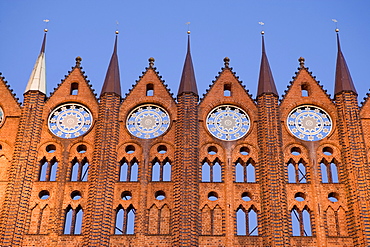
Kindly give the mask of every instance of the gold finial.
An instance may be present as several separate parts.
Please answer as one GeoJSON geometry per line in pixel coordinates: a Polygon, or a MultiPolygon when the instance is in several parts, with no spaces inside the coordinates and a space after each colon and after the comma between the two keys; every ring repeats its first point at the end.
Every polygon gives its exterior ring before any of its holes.
{"type": "Polygon", "coordinates": [[[304,65],[305,59],[302,57],[301,56],[298,60],[300,64],[300,67],[302,68],[306,67],[304,65]]]}
{"type": "Polygon", "coordinates": [[[148,59],[150,68],[153,68],[155,60],[153,57],[151,57],[148,59]]]}
{"type": "Polygon", "coordinates": [[[46,19],[42,21],[45,22],[45,27],[44,32],[48,32],[47,26],[49,21],[51,20],[46,19]]]}
{"type": "Polygon", "coordinates": [[[118,27],[119,23],[120,22],[116,21],[116,29],[115,34],[119,34],[118,27]]]}
{"type": "Polygon", "coordinates": [[[224,64],[225,68],[229,68],[229,64],[230,60],[228,57],[225,57],[224,60],[224,64]]]}
{"type": "Polygon", "coordinates": [[[337,32],[338,34],[339,30],[337,26],[339,25],[337,25],[338,21],[336,19],[332,19],[332,20],[335,24],[336,27],[335,32],[337,32]]]}
{"type": "Polygon", "coordinates": [[[188,22],[184,23],[188,26],[188,29],[187,34],[190,34],[190,22],[188,22]]]}
{"type": "MultiPolygon", "coordinates": [[[[257,23],[260,25],[263,26],[265,25],[265,23],[261,21],[257,23]]],[[[265,33],[263,29],[261,32],[261,35],[265,35],[263,34],[265,33]]]]}
{"type": "Polygon", "coordinates": [[[77,56],[75,60],[76,60],[76,67],[80,67],[82,59],[80,56],[77,56]]]}

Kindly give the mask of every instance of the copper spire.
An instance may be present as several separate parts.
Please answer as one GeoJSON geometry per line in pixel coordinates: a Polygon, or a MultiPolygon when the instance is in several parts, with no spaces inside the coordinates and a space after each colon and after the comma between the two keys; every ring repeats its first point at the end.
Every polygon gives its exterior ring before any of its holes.
{"type": "Polygon", "coordinates": [[[46,94],[46,76],[45,57],[45,53],[46,35],[47,29],[44,30],[44,35],[40,53],[37,59],[30,77],[26,88],[25,93],[32,90],[39,91],[45,94],[46,94]]]}
{"type": "Polygon", "coordinates": [[[261,59],[260,72],[258,85],[258,89],[257,96],[259,96],[265,93],[270,93],[274,94],[278,96],[277,90],[274,81],[267,57],[265,51],[264,37],[264,33],[263,31],[261,32],[262,36],[262,55],[261,59]]]}
{"type": "Polygon", "coordinates": [[[196,95],[198,95],[197,87],[196,82],[193,65],[190,50],[190,31],[188,31],[188,41],[187,52],[184,65],[181,79],[178,92],[178,96],[184,93],[193,93],[196,95]]]}
{"type": "MultiPolygon", "coordinates": [[[[121,96],[120,76],[119,69],[117,53],[117,43],[118,35],[116,35],[115,40],[114,49],[110,62],[106,75],[104,83],[102,88],[101,95],[105,93],[115,93],[120,96],[121,96]]],[[[118,31],[116,31],[116,34],[118,34],[118,31]]]]}
{"type": "Polygon", "coordinates": [[[341,50],[339,36],[338,31],[339,33],[339,29],[336,29],[337,35],[337,47],[338,45],[337,60],[336,68],[335,85],[334,94],[337,94],[343,91],[351,91],[357,94],[357,92],[353,83],[348,67],[342,52],[341,50]]]}

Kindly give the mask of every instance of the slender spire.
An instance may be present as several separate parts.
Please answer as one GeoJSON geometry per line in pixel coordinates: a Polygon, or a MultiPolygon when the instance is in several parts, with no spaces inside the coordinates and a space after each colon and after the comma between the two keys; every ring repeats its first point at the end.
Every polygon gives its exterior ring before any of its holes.
{"type": "Polygon", "coordinates": [[[44,36],[41,48],[40,53],[37,59],[30,77],[26,88],[25,93],[32,90],[39,91],[45,94],[46,94],[46,76],[45,55],[46,35],[46,34],[48,30],[44,28],[44,36]]]}
{"type": "Polygon", "coordinates": [[[346,61],[341,50],[339,36],[339,29],[336,29],[337,37],[337,44],[338,48],[337,57],[336,71],[335,82],[335,86],[334,93],[337,94],[343,91],[351,91],[357,94],[357,93],[349,71],[346,61]]]}
{"type": "Polygon", "coordinates": [[[104,83],[102,88],[101,95],[105,93],[116,93],[116,94],[121,96],[121,92],[120,77],[118,61],[117,52],[117,47],[118,31],[116,31],[116,35],[115,40],[114,49],[110,62],[106,75],[104,83]]]}
{"type": "Polygon", "coordinates": [[[257,96],[259,96],[265,93],[270,93],[274,94],[278,96],[278,94],[274,81],[265,50],[264,37],[264,31],[261,32],[262,36],[262,55],[261,59],[260,72],[258,85],[258,89],[257,96]]]}
{"type": "Polygon", "coordinates": [[[187,52],[184,65],[181,79],[178,92],[178,96],[184,93],[193,93],[198,96],[198,92],[196,82],[193,65],[190,50],[190,31],[188,31],[188,37],[187,52]]]}

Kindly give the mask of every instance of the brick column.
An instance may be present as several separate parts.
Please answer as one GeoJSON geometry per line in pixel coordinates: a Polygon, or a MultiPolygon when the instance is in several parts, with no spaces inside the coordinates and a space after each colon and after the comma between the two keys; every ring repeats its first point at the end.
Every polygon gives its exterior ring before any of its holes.
{"type": "Polygon", "coordinates": [[[28,91],[24,96],[24,104],[22,108],[22,113],[16,140],[15,149],[10,172],[10,176],[6,191],[5,202],[2,211],[0,225],[1,229],[0,233],[1,237],[1,242],[0,246],[22,246],[22,240],[28,225],[29,209],[29,204],[34,178],[35,180],[37,169],[37,148],[40,140],[42,124],[42,115],[45,97],[45,94],[38,91],[28,91]]]}
{"type": "Polygon", "coordinates": [[[261,223],[262,228],[261,234],[264,238],[264,246],[289,246],[289,217],[287,205],[287,195],[285,185],[285,168],[283,160],[282,145],[281,123],[278,105],[278,97],[274,94],[263,94],[258,97],[258,116],[259,114],[258,124],[259,165],[260,180],[262,195],[262,211],[259,218],[261,223]]]}
{"type": "Polygon", "coordinates": [[[114,185],[117,180],[116,168],[118,163],[117,158],[117,149],[119,133],[119,124],[118,120],[120,101],[120,96],[114,93],[105,93],[101,98],[96,132],[94,156],[89,173],[89,189],[88,204],[84,221],[84,246],[109,246],[110,236],[112,232],[114,219],[113,208],[114,185]]]}
{"type": "Polygon", "coordinates": [[[199,211],[199,169],[198,150],[199,142],[198,137],[199,133],[198,126],[198,118],[197,107],[198,97],[192,93],[184,93],[178,96],[178,118],[176,123],[175,158],[175,163],[173,169],[174,193],[174,205],[172,221],[173,246],[183,247],[188,246],[198,246],[198,238],[200,230],[199,219],[200,216],[199,211]]]}

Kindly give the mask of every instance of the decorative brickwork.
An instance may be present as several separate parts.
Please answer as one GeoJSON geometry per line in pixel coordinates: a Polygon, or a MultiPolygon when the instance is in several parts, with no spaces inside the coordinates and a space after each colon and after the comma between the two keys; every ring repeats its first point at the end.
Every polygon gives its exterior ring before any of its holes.
{"type": "MultiPolygon", "coordinates": [[[[190,51],[190,37],[178,94],[176,100],[154,66],[154,58],[150,58],[148,66],[125,97],[121,97],[116,36],[116,42],[101,95],[98,100],[82,69],[80,56],[76,58],[76,64],[48,98],[43,94],[45,77],[31,77],[32,90],[26,90],[23,105],[19,104],[3,77],[0,75],[0,246],[7,246],[202,246],[370,246],[369,214],[370,102],[368,94],[362,106],[358,107],[357,94],[342,53],[338,48],[335,97],[331,98],[304,64],[304,58],[299,59],[299,68],[280,102],[263,43],[257,96],[254,100],[231,67],[229,58],[224,58],[224,66],[200,101],[190,51]]],[[[45,44],[37,61],[35,71],[43,76],[45,44]]]]}

